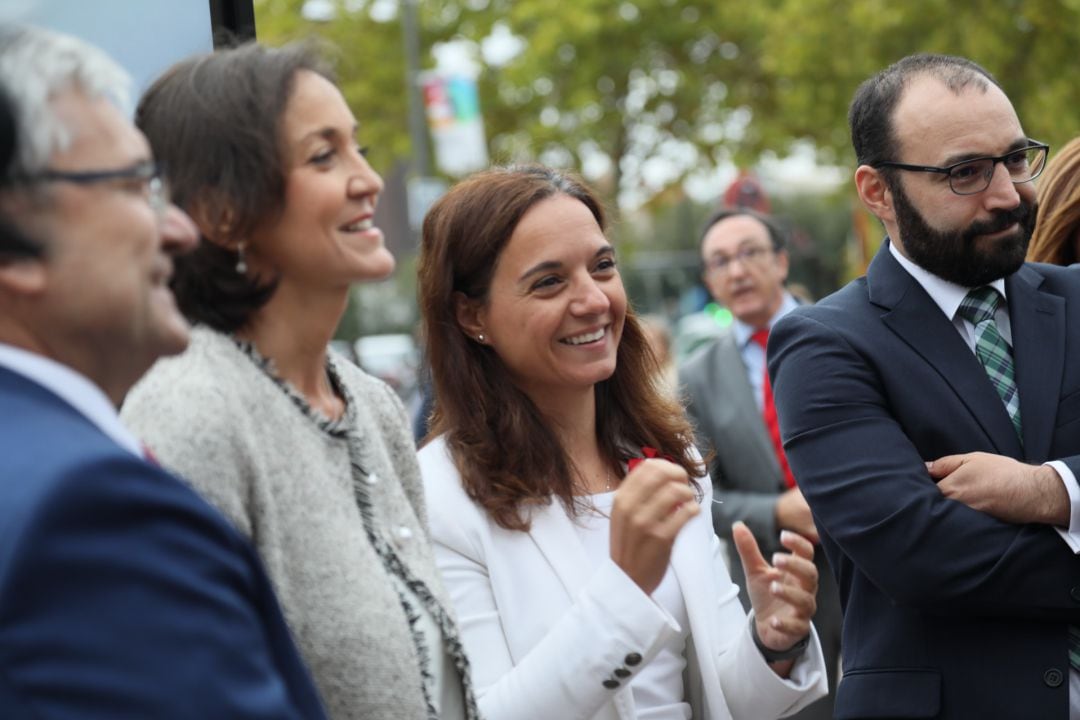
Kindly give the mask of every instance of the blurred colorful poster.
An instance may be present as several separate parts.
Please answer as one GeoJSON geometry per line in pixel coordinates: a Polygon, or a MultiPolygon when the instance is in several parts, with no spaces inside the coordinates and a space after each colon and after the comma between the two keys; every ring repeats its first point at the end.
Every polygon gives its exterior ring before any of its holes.
{"type": "Polygon", "coordinates": [[[460,74],[446,74],[435,72],[421,74],[424,103],[429,127],[433,139],[436,164],[440,170],[450,175],[459,176],[487,167],[489,162],[476,82],[473,78],[460,74]]]}

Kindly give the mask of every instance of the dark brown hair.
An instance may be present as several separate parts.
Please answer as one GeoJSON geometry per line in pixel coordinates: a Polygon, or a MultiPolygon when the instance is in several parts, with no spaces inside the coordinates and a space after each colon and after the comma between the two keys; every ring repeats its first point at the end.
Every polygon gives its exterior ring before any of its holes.
{"type": "MultiPolygon", "coordinates": [[[[777,220],[772,217],[749,208],[735,207],[722,207],[713,212],[705,221],[699,235],[699,251],[703,246],[705,240],[713,226],[720,222],[729,218],[743,216],[751,217],[761,223],[767,230],[772,248],[775,253],[786,252],[787,238],[786,233],[777,220]]],[[[703,264],[702,271],[703,275],[707,272],[707,268],[703,264]]]]}
{"type": "MultiPolygon", "coordinates": [[[[444,434],[467,493],[503,528],[526,531],[530,525],[522,506],[558,498],[572,515],[576,512],[571,460],[533,402],[515,386],[495,350],[469,339],[456,320],[455,292],[483,301],[487,296],[497,260],[526,211],[545,199],[561,193],[584,203],[603,230],[606,220],[600,202],[579,178],[540,166],[511,166],[481,172],[456,185],[433,206],[425,218],[418,264],[419,301],[435,395],[431,435],[444,434]]],[[[628,307],[614,374],[596,385],[597,434],[601,453],[613,464],[638,454],[643,446],[655,447],[696,478],[705,472],[691,447],[692,431],[679,404],[663,394],[656,382],[660,370],[633,310],[628,307]]]]}
{"type": "Polygon", "coordinates": [[[1031,261],[1066,265],[1078,262],[1077,245],[1080,240],[1080,138],[1075,138],[1064,146],[1055,156],[1037,182],[1037,217],[1027,257],[1031,261]]]}
{"type": "Polygon", "coordinates": [[[237,244],[246,241],[257,227],[274,220],[283,210],[287,172],[281,133],[282,120],[299,70],[309,70],[333,81],[332,75],[311,46],[298,44],[274,49],[252,43],[187,59],[171,68],[148,89],[137,107],[135,121],[147,137],[157,160],[162,166],[174,202],[195,218],[204,236],[196,250],[177,258],[172,287],[182,312],[191,320],[227,333],[244,327],[273,294],[277,282],[237,273],[237,244]]]}
{"type": "MultiPolygon", "coordinates": [[[[917,76],[928,76],[936,79],[957,95],[969,86],[985,90],[992,85],[1000,87],[993,75],[983,67],[968,59],[956,56],[920,53],[905,57],[866,80],[858,88],[849,109],[848,118],[853,145],[859,164],[874,166],[878,163],[901,161],[896,155],[898,142],[893,124],[893,115],[909,82],[917,76]]],[[[892,172],[884,172],[887,181],[891,181],[892,172]]]]}

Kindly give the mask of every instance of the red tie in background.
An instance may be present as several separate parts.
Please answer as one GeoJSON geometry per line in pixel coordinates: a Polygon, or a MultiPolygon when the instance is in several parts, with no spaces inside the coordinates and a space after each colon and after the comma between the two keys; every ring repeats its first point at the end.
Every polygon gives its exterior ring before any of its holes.
{"type": "MultiPolygon", "coordinates": [[[[785,485],[789,488],[794,488],[796,484],[782,446],[777,415],[768,371],[766,365],[763,372],[763,419],[771,440],[784,477],[785,485]]],[[[751,340],[765,350],[769,333],[768,329],[759,329],[752,334],[751,340]]]]}

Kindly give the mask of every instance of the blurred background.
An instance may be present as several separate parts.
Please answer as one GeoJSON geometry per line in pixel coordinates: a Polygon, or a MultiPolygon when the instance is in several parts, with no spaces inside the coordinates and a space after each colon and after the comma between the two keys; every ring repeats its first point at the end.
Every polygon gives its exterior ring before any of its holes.
{"type": "Polygon", "coordinates": [[[422,375],[416,326],[415,259],[420,222],[427,208],[457,178],[493,163],[536,161],[578,171],[599,190],[608,208],[625,284],[637,310],[668,323],[676,361],[731,321],[725,309],[711,305],[701,284],[697,245],[700,223],[719,204],[747,205],[776,215],[792,231],[790,280],[809,298],[820,298],[862,273],[882,240],[880,226],[860,208],[850,180],[854,167],[846,123],[847,106],[859,82],[912,51],[933,51],[969,56],[993,72],[1010,96],[1029,135],[1056,148],[1080,133],[1080,0],[857,0],[759,0],[752,2],[690,0],[187,0],[183,3],[133,3],[127,0],[4,0],[0,18],[49,24],[100,43],[129,66],[141,87],[173,60],[227,39],[252,37],[272,45],[315,37],[334,60],[343,91],[361,125],[359,139],[388,185],[376,218],[399,262],[390,281],[358,287],[334,344],[393,385],[409,402],[422,375]]]}
{"type": "Polygon", "coordinates": [[[853,165],[846,111],[855,87],[872,73],[911,52],[928,51],[970,56],[993,72],[1011,97],[1029,135],[1057,147],[1080,133],[1080,84],[1075,79],[1080,33],[1080,0],[920,0],[900,3],[884,0],[763,0],[752,2],[674,0],[253,0],[258,39],[273,44],[318,35],[336,59],[341,85],[361,125],[360,139],[388,186],[377,219],[400,263],[391,281],[361,287],[338,331],[342,346],[408,396],[417,373],[415,262],[419,222],[428,206],[457,178],[490,163],[536,161],[578,171],[603,194],[613,219],[610,235],[618,248],[624,281],[637,311],[661,316],[671,326],[676,362],[731,321],[728,312],[710,303],[701,283],[697,246],[700,223],[719,204],[745,204],[779,216],[793,233],[791,279],[811,298],[823,297],[863,272],[882,239],[876,220],[864,214],[850,182],[853,165]],[[356,339],[374,335],[380,359],[365,362],[356,339]],[[388,357],[399,357],[410,367],[393,369],[388,357]]]}
{"type": "MultiPolygon", "coordinates": [[[[970,56],[995,74],[1013,100],[1028,134],[1055,147],[1080,133],[1080,84],[1076,80],[1080,42],[1080,0],[916,0],[900,3],[883,0],[763,0],[751,3],[679,0],[253,0],[257,38],[271,44],[318,35],[331,47],[346,96],[361,123],[360,139],[388,186],[377,218],[400,262],[392,280],[360,289],[338,332],[344,346],[366,335],[397,335],[398,340],[376,340],[380,354],[413,333],[416,321],[414,260],[419,222],[426,208],[455,178],[491,163],[534,161],[577,170],[601,192],[614,219],[612,230],[627,288],[638,312],[662,316],[670,323],[677,357],[731,320],[725,309],[706,305],[696,248],[700,223],[717,204],[746,204],[778,215],[793,233],[791,280],[817,299],[862,273],[881,240],[881,229],[860,207],[850,182],[853,160],[846,124],[846,109],[858,82],[904,55],[921,50],[970,56]]],[[[420,351],[406,348],[396,353],[414,363],[420,351]]]]}

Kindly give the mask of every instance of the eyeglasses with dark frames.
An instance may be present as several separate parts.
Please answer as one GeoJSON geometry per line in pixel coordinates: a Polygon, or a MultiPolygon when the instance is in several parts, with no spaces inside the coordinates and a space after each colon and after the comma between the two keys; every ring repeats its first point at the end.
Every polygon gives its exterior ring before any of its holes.
{"type": "Polygon", "coordinates": [[[128,167],[108,170],[65,171],[52,169],[47,169],[24,178],[25,182],[66,182],[82,185],[89,185],[113,181],[128,181],[143,184],[145,195],[154,211],[162,215],[170,202],[168,188],[162,176],[160,167],[152,161],[141,161],[128,167]]]}
{"type": "Polygon", "coordinates": [[[956,195],[973,195],[984,191],[989,187],[997,164],[1001,162],[1009,173],[1011,181],[1015,184],[1030,182],[1039,176],[1045,167],[1049,146],[1032,140],[1030,145],[996,157],[984,157],[967,160],[944,167],[914,165],[892,162],[876,162],[873,167],[890,167],[908,171],[944,174],[948,176],[950,188],[956,195]]]}
{"type": "Polygon", "coordinates": [[[732,256],[718,255],[713,255],[707,258],[704,262],[707,274],[724,274],[730,271],[731,265],[736,260],[744,265],[755,265],[764,261],[769,253],[774,251],[773,247],[753,246],[749,246],[738,249],[732,256]]]}

